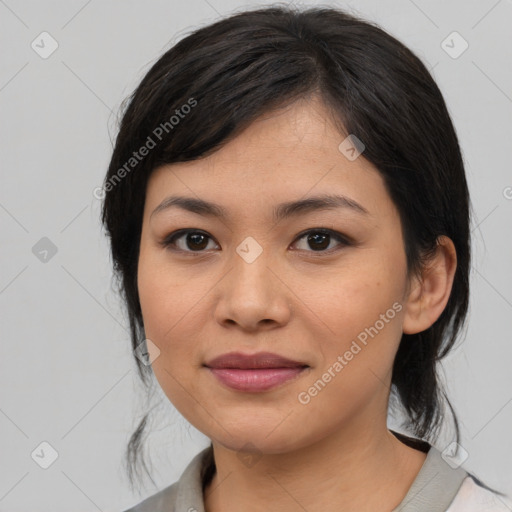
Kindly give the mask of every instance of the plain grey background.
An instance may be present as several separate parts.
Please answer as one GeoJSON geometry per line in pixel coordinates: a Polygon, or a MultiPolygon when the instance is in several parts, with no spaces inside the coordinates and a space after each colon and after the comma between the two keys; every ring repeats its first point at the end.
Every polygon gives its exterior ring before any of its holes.
{"type": "MultiPolygon", "coordinates": [[[[1,247],[0,296],[1,317],[0,428],[0,511],[51,512],[122,510],[175,481],[194,454],[207,445],[209,440],[182,418],[156,388],[156,403],[161,410],[147,446],[153,460],[155,487],[150,482],[140,494],[131,492],[121,464],[124,447],[143,410],[144,401],[130,348],[128,328],[120,302],[111,288],[111,265],[107,242],[99,223],[100,205],[92,190],[101,185],[109,161],[118,108],[159,55],[190,31],[235,11],[272,3],[235,0],[141,1],[74,0],[70,1],[0,0],[0,39],[1,177],[0,200],[1,247]],[[45,470],[40,466],[51,462],[53,449],[59,457],[45,470]]],[[[463,447],[469,454],[463,466],[497,489],[512,494],[512,339],[510,335],[512,324],[512,164],[510,132],[512,121],[512,4],[511,0],[457,1],[397,0],[393,1],[363,0],[322,3],[342,7],[378,23],[412,49],[430,68],[444,95],[461,141],[474,208],[471,311],[466,338],[442,365],[448,392],[461,421],[463,447]]],[[[439,445],[442,450],[450,440],[449,434],[439,445]]]]}

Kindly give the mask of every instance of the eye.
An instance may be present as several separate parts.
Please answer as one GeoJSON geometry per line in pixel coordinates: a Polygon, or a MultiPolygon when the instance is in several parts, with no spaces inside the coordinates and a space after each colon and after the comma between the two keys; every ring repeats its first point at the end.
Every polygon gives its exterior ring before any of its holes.
{"type": "Polygon", "coordinates": [[[319,228],[315,229],[309,230],[300,235],[296,240],[300,240],[305,239],[306,247],[311,247],[313,251],[308,251],[308,249],[298,249],[301,250],[305,250],[309,252],[325,252],[330,253],[339,250],[340,246],[347,246],[352,245],[350,241],[340,233],[324,228],[319,228]],[[336,246],[329,248],[333,240],[338,241],[338,248],[336,246]]]}
{"type": "Polygon", "coordinates": [[[163,247],[168,247],[173,250],[185,252],[204,252],[208,245],[207,241],[212,240],[210,236],[203,232],[198,230],[186,229],[182,229],[173,233],[162,242],[163,247]],[[176,242],[181,240],[181,244],[176,242]]]}
{"type": "MultiPolygon", "coordinates": [[[[310,252],[332,253],[342,247],[352,245],[349,239],[338,232],[324,228],[315,228],[302,233],[295,239],[298,241],[305,239],[305,242],[312,250],[301,248],[298,249],[310,252]],[[333,240],[338,241],[338,248],[336,246],[329,248],[333,240]]],[[[187,229],[181,229],[171,234],[162,241],[161,245],[174,251],[189,253],[201,253],[209,249],[208,242],[213,240],[208,234],[199,230],[187,229]]]]}

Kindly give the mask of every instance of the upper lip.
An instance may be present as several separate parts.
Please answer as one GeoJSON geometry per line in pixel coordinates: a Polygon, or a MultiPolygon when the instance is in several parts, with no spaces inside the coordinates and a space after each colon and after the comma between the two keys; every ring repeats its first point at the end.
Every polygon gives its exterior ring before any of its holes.
{"type": "Polygon", "coordinates": [[[205,363],[205,366],[212,368],[225,368],[248,369],[275,368],[303,367],[308,366],[307,364],[286,358],[270,352],[261,352],[254,354],[245,354],[238,352],[230,352],[216,357],[205,363]]]}

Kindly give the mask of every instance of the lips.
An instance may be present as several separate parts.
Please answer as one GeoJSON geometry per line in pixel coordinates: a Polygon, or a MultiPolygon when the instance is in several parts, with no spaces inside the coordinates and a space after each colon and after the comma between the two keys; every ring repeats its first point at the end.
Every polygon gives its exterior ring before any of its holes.
{"type": "Polygon", "coordinates": [[[302,362],[296,361],[268,352],[262,352],[250,355],[237,352],[232,352],[217,357],[207,362],[205,366],[212,368],[253,369],[272,368],[292,368],[309,366],[302,362]]]}
{"type": "Polygon", "coordinates": [[[205,365],[210,371],[221,383],[230,388],[238,391],[253,392],[261,392],[269,390],[296,378],[310,367],[305,363],[285,358],[276,354],[265,352],[249,355],[235,352],[222,355],[211,360],[205,365]]]}

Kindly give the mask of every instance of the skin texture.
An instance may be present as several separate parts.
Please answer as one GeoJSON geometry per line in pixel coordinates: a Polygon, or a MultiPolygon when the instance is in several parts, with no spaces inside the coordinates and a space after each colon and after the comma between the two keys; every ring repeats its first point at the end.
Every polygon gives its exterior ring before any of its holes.
{"type": "Polygon", "coordinates": [[[413,333],[425,330],[439,317],[449,297],[457,260],[451,239],[441,237],[437,253],[421,276],[408,276],[399,214],[377,170],[362,155],[350,162],[337,148],[346,135],[339,134],[320,100],[312,97],[261,117],[217,152],[201,160],[162,166],[153,172],[147,186],[138,271],[138,285],[146,335],[161,351],[152,364],[155,375],[167,397],[188,421],[212,440],[217,471],[205,494],[206,512],[231,510],[330,511],[391,511],[404,497],[426,458],[424,454],[401,443],[388,431],[386,421],[393,361],[403,332],[413,333]],[[266,350],[307,364],[311,367],[294,379],[261,394],[235,391],[221,384],[204,364],[215,356],[233,351],[252,353],[266,350]],[[312,211],[274,223],[271,211],[279,203],[332,193],[344,195],[366,208],[366,215],[347,207],[312,211]],[[395,313],[361,348],[308,403],[300,403],[298,395],[307,391],[344,355],[358,335],[381,319],[395,303],[395,313]],[[151,216],[152,211],[169,195],[180,195],[213,201],[227,210],[228,217],[222,220],[189,212],[174,206],[151,216]],[[346,246],[327,236],[322,252],[300,232],[317,228],[333,229],[354,242],[346,246]],[[175,242],[175,251],[161,244],[173,231],[185,228],[200,230],[210,237],[187,244],[186,234],[175,242]],[[249,236],[262,248],[262,253],[250,264],[235,249],[249,236]]]}

